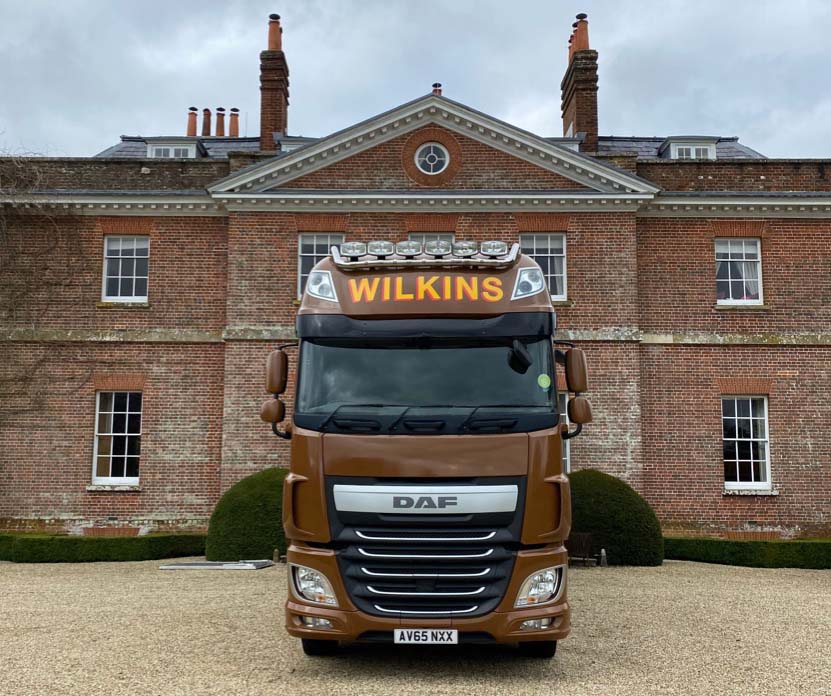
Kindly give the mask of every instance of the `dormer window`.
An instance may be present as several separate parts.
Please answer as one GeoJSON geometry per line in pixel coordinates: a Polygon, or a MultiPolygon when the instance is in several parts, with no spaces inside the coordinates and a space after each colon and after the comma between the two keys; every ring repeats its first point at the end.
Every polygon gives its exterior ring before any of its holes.
{"type": "Polygon", "coordinates": [[[147,155],[150,158],[162,159],[179,158],[194,158],[198,155],[196,151],[197,147],[195,143],[159,142],[148,142],[147,155]]]}
{"type": "Polygon", "coordinates": [[[719,138],[706,136],[683,136],[679,137],[671,136],[664,141],[658,151],[659,157],[680,160],[715,160],[717,156],[716,145],[719,138]]]}

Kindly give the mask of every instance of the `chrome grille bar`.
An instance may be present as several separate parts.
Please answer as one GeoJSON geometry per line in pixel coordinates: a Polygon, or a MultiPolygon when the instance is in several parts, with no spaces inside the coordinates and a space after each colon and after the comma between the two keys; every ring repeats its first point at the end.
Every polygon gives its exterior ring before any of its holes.
{"type": "Polygon", "coordinates": [[[440,615],[463,614],[468,614],[476,611],[479,607],[475,605],[469,608],[461,610],[432,611],[388,609],[376,604],[374,606],[376,610],[386,613],[417,615],[440,615]]]}
{"type": "Polygon", "coordinates": [[[410,537],[402,536],[398,537],[394,536],[372,536],[355,529],[355,534],[362,539],[374,541],[402,541],[406,542],[410,541],[421,542],[446,542],[469,541],[483,541],[491,539],[496,535],[496,531],[492,531],[483,536],[447,537],[410,537]]]}
{"type": "Polygon", "coordinates": [[[489,567],[478,573],[382,573],[370,571],[365,567],[361,567],[361,571],[368,576],[379,577],[419,578],[464,578],[481,577],[488,574],[492,569],[489,567]]]}
{"type": "Polygon", "coordinates": [[[368,557],[406,559],[446,559],[450,560],[457,559],[482,558],[492,555],[495,549],[490,548],[483,553],[473,554],[398,554],[372,553],[367,551],[362,548],[357,548],[358,552],[362,555],[368,557]]]}
{"type": "Polygon", "coordinates": [[[477,589],[472,591],[450,592],[432,592],[384,591],[378,590],[367,584],[367,590],[371,593],[379,595],[402,596],[418,596],[441,597],[471,596],[481,594],[486,589],[483,585],[477,589]]]}

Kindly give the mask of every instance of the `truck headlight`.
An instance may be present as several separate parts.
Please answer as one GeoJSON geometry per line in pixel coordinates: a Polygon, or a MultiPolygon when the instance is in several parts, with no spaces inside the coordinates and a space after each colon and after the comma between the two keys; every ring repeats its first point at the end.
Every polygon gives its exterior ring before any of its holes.
{"type": "Polygon", "coordinates": [[[291,565],[291,571],[294,588],[298,596],[311,602],[331,606],[337,606],[337,601],[330,583],[324,574],[307,567],[298,565],[291,565]]]}
{"type": "Polygon", "coordinates": [[[329,271],[311,271],[308,277],[306,285],[306,290],[310,295],[319,299],[338,302],[337,297],[331,274],[329,271]]]}
{"type": "Polygon", "coordinates": [[[514,288],[511,299],[514,300],[534,295],[544,290],[545,286],[543,274],[538,267],[527,267],[520,269],[514,288]]]}
{"type": "Polygon", "coordinates": [[[523,607],[534,606],[554,601],[559,597],[564,586],[566,567],[561,565],[540,570],[531,575],[523,582],[515,602],[515,607],[523,607]]]}

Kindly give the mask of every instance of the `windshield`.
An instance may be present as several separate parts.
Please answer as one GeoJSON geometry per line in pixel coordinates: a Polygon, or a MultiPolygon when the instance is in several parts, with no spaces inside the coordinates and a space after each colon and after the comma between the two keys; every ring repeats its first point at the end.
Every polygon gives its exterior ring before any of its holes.
{"type": "Polygon", "coordinates": [[[554,402],[552,353],[549,339],[535,338],[516,342],[505,338],[487,342],[455,339],[413,340],[398,344],[387,341],[381,344],[323,340],[305,341],[301,350],[297,411],[310,414],[330,414],[337,409],[351,411],[353,406],[366,410],[392,407],[408,407],[419,410],[449,408],[484,409],[552,411],[554,402]],[[522,359],[517,360],[517,350],[521,351],[527,351],[522,359]]]}

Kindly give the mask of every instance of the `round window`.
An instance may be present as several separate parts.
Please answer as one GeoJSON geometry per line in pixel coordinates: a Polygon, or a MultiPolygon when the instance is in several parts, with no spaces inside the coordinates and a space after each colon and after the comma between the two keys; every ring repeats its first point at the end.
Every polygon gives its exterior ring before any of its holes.
{"type": "Polygon", "coordinates": [[[437,174],[445,170],[449,163],[450,158],[447,149],[441,144],[434,142],[430,142],[421,146],[416,150],[415,159],[416,165],[420,171],[426,174],[433,175],[437,174]]]}

